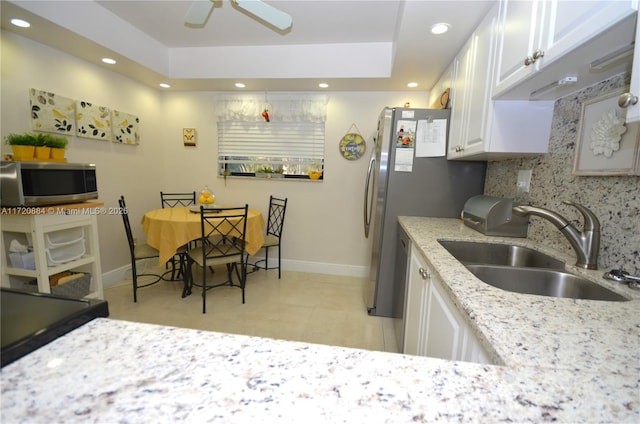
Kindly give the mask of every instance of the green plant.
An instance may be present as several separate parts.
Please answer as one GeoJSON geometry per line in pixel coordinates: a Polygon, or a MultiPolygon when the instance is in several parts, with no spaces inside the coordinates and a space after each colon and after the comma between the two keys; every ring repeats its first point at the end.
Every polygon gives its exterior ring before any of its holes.
{"type": "Polygon", "coordinates": [[[261,167],[256,170],[256,173],[272,173],[274,172],[272,168],[269,166],[263,166],[265,167],[261,167]]]}
{"type": "Polygon", "coordinates": [[[284,173],[284,169],[281,167],[279,167],[279,168],[274,171],[274,172],[278,174],[282,174],[284,173]]]}
{"type": "Polygon", "coordinates": [[[34,134],[28,133],[20,134],[16,134],[10,133],[6,138],[6,143],[10,145],[38,146],[40,141],[36,137],[34,134]]]}
{"type": "Polygon", "coordinates": [[[68,141],[65,137],[52,135],[50,134],[45,134],[44,137],[45,135],[44,145],[48,147],[55,148],[61,148],[63,149],[67,147],[68,141]]]}

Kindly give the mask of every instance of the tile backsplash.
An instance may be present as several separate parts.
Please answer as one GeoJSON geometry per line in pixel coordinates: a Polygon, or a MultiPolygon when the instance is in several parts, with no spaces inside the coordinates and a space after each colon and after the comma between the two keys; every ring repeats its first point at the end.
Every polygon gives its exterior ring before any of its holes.
{"type": "MultiPolygon", "coordinates": [[[[582,215],[574,208],[563,204],[561,200],[572,200],[585,206],[596,214],[601,224],[601,239],[599,259],[599,269],[605,271],[621,267],[632,275],[640,275],[640,176],[577,176],[572,174],[574,156],[579,127],[582,102],[629,85],[629,75],[620,75],[558,100],[555,104],[548,154],[522,158],[488,162],[485,194],[495,196],[511,198],[519,202],[546,208],[558,212],[580,229],[582,224],[582,215]],[[518,170],[532,170],[530,192],[518,196],[516,188],[518,170]]],[[[531,217],[528,238],[559,250],[574,252],[565,237],[549,221],[536,217],[531,217]]]]}

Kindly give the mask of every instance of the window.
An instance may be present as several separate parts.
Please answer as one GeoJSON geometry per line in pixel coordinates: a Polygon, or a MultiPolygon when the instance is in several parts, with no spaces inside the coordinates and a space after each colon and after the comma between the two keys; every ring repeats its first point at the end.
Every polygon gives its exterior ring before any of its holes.
{"type": "Polygon", "coordinates": [[[324,171],[325,124],[327,97],[323,95],[312,95],[279,93],[271,96],[268,101],[255,94],[231,95],[223,95],[218,98],[218,167],[220,175],[246,176],[259,176],[263,174],[281,175],[285,178],[309,179],[309,171],[324,171]],[[266,108],[269,114],[269,122],[261,114],[266,108]]]}

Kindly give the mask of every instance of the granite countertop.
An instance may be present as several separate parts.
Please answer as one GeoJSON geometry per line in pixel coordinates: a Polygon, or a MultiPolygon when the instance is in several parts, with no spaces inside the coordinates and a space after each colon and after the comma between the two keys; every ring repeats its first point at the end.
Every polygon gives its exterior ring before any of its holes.
{"type": "Polygon", "coordinates": [[[488,365],[210,332],[98,318],[1,369],[2,422],[55,423],[84,422],[218,422],[244,423],[252,421],[287,423],[308,420],[315,422],[491,422],[638,422],[640,418],[639,360],[640,296],[621,290],[634,301],[618,303],[543,298],[503,293],[463,274],[436,239],[483,239],[482,235],[459,225],[459,221],[401,217],[401,222],[436,271],[447,283],[455,304],[468,316],[477,336],[501,365],[488,365]]]}

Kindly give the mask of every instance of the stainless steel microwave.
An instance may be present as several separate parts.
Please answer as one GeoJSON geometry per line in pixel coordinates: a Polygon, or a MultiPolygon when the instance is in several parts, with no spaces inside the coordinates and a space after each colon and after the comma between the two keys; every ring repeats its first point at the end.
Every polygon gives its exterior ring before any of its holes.
{"type": "Polygon", "coordinates": [[[5,206],[36,206],[83,202],[87,200],[98,198],[96,174],[96,166],[92,164],[62,163],[50,162],[36,162],[2,161],[0,167],[0,205],[5,206]]]}

